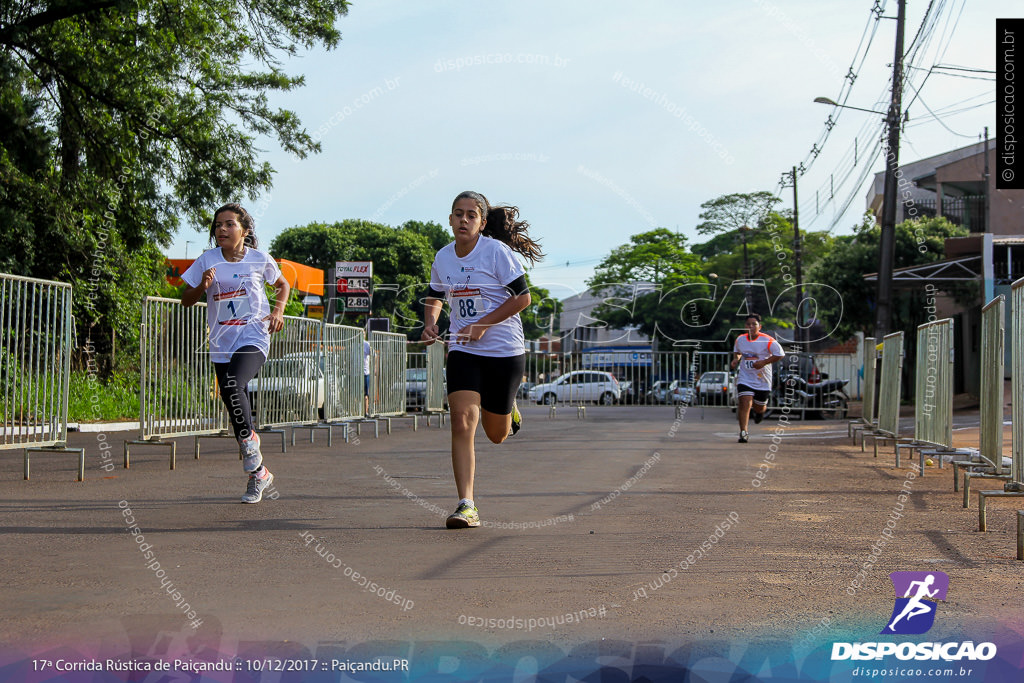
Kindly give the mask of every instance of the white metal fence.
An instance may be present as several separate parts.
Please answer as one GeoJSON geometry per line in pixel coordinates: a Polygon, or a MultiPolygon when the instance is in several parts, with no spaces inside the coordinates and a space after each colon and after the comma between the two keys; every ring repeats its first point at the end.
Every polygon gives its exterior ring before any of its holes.
{"type": "Polygon", "coordinates": [[[917,348],[915,372],[915,442],[934,446],[944,449],[952,449],[953,378],[954,372],[953,319],[943,319],[920,325],[917,330],[917,348]]]}
{"type": "Polygon", "coordinates": [[[426,347],[426,364],[425,411],[430,412],[442,412],[446,409],[447,401],[447,395],[445,365],[444,345],[440,343],[434,343],[426,347]]]}
{"type": "Polygon", "coordinates": [[[1024,484],[1024,277],[1013,283],[1011,291],[1011,313],[1012,365],[1011,369],[1012,413],[1012,457],[1010,477],[1017,488],[1024,484]]]}
{"type": "Polygon", "coordinates": [[[997,475],[1001,475],[1003,471],[1003,416],[1005,353],[1005,296],[999,295],[982,309],[982,319],[980,376],[980,446],[979,455],[992,465],[997,475]]]}
{"type": "Polygon", "coordinates": [[[24,448],[24,479],[30,478],[29,452],[47,450],[79,453],[78,481],[84,480],[84,449],[67,449],[68,400],[70,376],[70,356],[72,345],[71,284],[0,274],[0,407],[3,413],[0,428],[0,449],[24,448]]]}
{"type": "Polygon", "coordinates": [[[362,418],[365,410],[364,401],[364,346],[365,334],[361,328],[325,323],[323,327],[323,342],[322,347],[324,383],[324,400],[322,412],[323,420],[328,423],[362,418]]]}
{"type": "Polygon", "coordinates": [[[250,400],[255,409],[257,430],[270,430],[290,426],[309,426],[317,424],[320,412],[323,408],[325,395],[324,360],[321,348],[322,324],[319,320],[290,316],[284,316],[284,329],[271,336],[269,355],[257,376],[249,385],[250,400]]]}
{"type": "Polygon", "coordinates": [[[176,444],[164,438],[196,436],[194,452],[198,459],[198,436],[223,434],[228,428],[228,418],[218,391],[214,370],[209,354],[206,304],[202,302],[185,309],[177,299],[146,297],[143,302],[140,342],[140,373],[139,390],[140,412],[140,434],[137,440],[126,441],[124,447],[124,467],[130,467],[130,445],[159,445],[169,447],[171,470],[175,467],[176,444]]]}
{"type": "Polygon", "coordinates": [[[899,413],[901,393],[903,359],[904,353],[904,331],[899,331],[886,335],[883,339],[883,344],[881,370],[881,381],[879,387],[878,418],[877,432],[884,436],[895,438],[899,436],[899,413]]]}
{"type": "Polygon", "coordinates": [[[373,352],[371,379],[370,414],[374,417],[387,417],[403,415],[406,411],[406,380],[407,358],[406,338],[403,334],[372,331],[370,337],[370,341],[373,352]]]}

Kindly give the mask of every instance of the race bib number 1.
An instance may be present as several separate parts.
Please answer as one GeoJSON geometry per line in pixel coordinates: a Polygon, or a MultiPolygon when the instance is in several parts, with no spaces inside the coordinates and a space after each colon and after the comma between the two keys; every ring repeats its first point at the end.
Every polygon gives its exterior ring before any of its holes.
{"type": "Polygon", "coordinates": [[[243,325],[251,315],[251,310],[247,291],[243,288],[233,291],[216,294],[217,319],[219,324],[226,325],[243,325]]]}

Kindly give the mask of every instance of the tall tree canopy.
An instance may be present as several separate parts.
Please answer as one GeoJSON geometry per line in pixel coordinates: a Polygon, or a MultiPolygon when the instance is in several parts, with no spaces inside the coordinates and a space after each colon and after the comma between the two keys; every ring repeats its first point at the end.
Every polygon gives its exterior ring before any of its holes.
{"type": "Polygon", "coordinates": [[[595,275],[587,283],[597,295],[605,297],[605,302],[595,309],[593,316],[613,328],[635,327],[648,336],[654,336],[657,330],[663,335],[672,337],[682,333],[682,306],[694,296],[690,284],[707,282],[700,276],[701,260],[687,251],[686,238],[664,227],[630,236],[630,242],[615,248],[595,269],[595,275]],[[637,283],[648,283],[654,287],[643,286],[637,287],[637,283]]]}
{"type": "MultiPolygon", "coordinates": [[[[374,293],[372,303],[374,316],[390,318],[394,330],[407,334],[411,340],[418,340],[422,331],[423,303],[427,293],[431,266],[436,251],[451,241],[451,232],[432,222],[408,221],[398,228],[368,221],[349,219],[331,224],[317,223],[286,229],[276,237],[270,248],[275,257],[287,259],[328,271],[338,261],[373,261],[374,293]]],[[[530,285],[532,304],[520,314],[526,338],[536,338],[547,331],[552,322],[551,315],[556,315],[561,305],[551,298],[548,290],[530,285]]],[[[447,319],[442,312],[441,327],[446,327],[447,319]]],[[[363,321],[357,318],[349,322],[358,324],[363,321]]]]}
{"type": "Polygon", "coordinates": [[[139,297],[156,289],[162,274],[159,246],[166,246],[181,222],[204,226],[212,209],[227,200],[253,196],[270,187],[273,169],[259,158],[256,136],[273,137],[282,148],[302,157],[319,147],[292,112],[269,107],[266,91],[294,89],[303,83],[302,77],[284,74],[281,61],[298,50],[320,43],[333,48],[341,36],[334,23],[347,9],[345,0],[186,0],[170,3],[153,0],[24,0],[0,5],[0,192],[6,226],[0,237],[5,271],[71,282],[75,287],[75,313],[80,333],[98,329],[98,347],[113,346],[115,329],[130,344],[139,297]]]}
{"type": "MultiPolygon", "coordinates": [[[[823,254],[810,269],[808,280],[833,287],[843,295],[842,307],[821,308],[818,313],[826,329],[835,329],[834,339],[846,339],[859,331],[870,334],[874,331],[877,282],[864,280],[865,274],[878,272],[881,229],[869,216],[853,235],[836,237],[832,249],[823,254]]],[[[944,239],[969,235],[968,229],[953,224],[943,217],[904,221],[895,227],[894,267],[898,268],[929,263],[941,259],[944,254],[944,239]]],[[[922,285],[911,289],[896,288],[893,293],[891,330],[912,330],[927,319],[924,290],[922,285]]],[[[966,296],[962,288],[943,287],[955,295],[966,296]]]]}
{"type": "Polygon", "coordinates": [[[735,193],[721,196],[701,204],[702,211],[699,216],[702,222],[695,227],[699,234],[712,234],[737,230],[745,226],[754,229],[760,227],[762,222],[773,208],[781,199],[766,190],[752,193],[735,193]]]}

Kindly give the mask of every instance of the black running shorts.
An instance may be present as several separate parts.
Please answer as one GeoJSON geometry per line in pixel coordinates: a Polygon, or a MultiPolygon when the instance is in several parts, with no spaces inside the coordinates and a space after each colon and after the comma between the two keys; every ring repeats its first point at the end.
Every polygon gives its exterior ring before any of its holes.
{"type": "Polygon", "coordinates": [[[737,397],[748,396],[752,396],[754,404],[762,405],[766,405],[770,394],[770,390],[756,390],[744,384],[737,384],[737,397]]]}
{"type": "Polygon", "coordinates": [[[502,415],[510,414],[517,390],[521,383],[525,370],[525,354],[511,357],[496,357],[484,356],[458,351],[450,351],[447,360],[447,393],[466,390],[478,393],[481,398],[481,408],[491,413],[502,415]]]}

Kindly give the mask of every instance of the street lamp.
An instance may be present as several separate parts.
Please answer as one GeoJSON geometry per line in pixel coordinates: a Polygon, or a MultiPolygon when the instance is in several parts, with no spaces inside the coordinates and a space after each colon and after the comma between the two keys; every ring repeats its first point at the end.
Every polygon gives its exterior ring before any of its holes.
{"type": "Polygon", "coordinates": [[[827,97],[820,96],[815,98],[813,102],[818,103],[827,104],[835,107],[842,108],[852,109],[865,112],[877,114],[883,116],[888,116],[887,112],[881,112],[874,110],[855,107],[848,105],[842,105],[827,97]]]}

